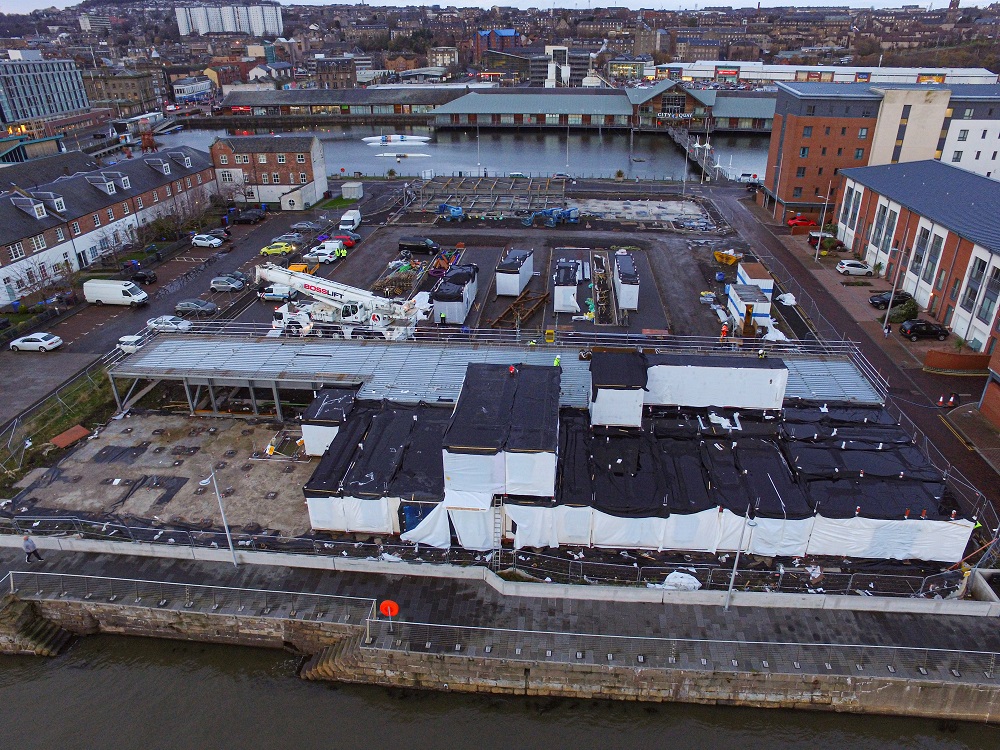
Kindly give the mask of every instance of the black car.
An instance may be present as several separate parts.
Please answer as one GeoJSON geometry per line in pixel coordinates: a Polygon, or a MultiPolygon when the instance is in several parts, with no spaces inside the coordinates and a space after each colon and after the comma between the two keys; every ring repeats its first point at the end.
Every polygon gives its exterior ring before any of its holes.
{"type": "Polygon", "coordinates": [[[255,224],[264,219],[266,215],[265,212],[259,209],[247,209],[237,214],[233,220],[234,223],[247,224],[255,224]]]}
{"type": "Polygon", "coordinates": [[[231,230],[227,228],[215,228],[203,232],[203,234],[207,234],[222,240],[225,242],[231,239],[231,230]]]}
{"type": "Polygon", "coordinates": [[[916,319],[906,321],[900,325],[899,330],[900,335],[914,342],[921,338],[936,338],[940,341],[944,341],[949,336],[950,332],[947,328],[941,325],[920,319],[916,319]]]}
{"type": "Polygon", "coordinates": [[[130,274],[130,279],[135,282],[142,285],[146,285],[154,283],[157,281],[157,275],[153,270],[141,269],[135,271],[130,274]]]}
{"type": "Polygon", "coordinates": [[[886,310],[889,306],[891,297],[892,308],[905,303],[912,299],[912,295],[907,292],[898,290],[894,292],[887,291],[869,296],[869,303],[879,310],[886,310]]]}

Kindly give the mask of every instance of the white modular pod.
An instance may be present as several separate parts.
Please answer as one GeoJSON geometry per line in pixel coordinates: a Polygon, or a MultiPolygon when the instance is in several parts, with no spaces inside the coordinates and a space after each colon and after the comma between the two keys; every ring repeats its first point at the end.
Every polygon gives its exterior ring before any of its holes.
{"type": "Polygon", "coordinates": [[[639,277],[634,259],[630,254],[623,250],[618,250],[613,257],[614,263],[614,273],[613,280],[618,309],[623,310],[637,310],[639,302],[639,277]]]}
{"type": "Polygon", "coordinates": [[[956,562],[962,559],[975,523],[965,519],[937,521],[917,518],[893,520],[871,519],[860,517],[832,519],[819,515],[816,520],[807,549],[809,555],[840,555],[848,557],[894,559],[914,559],[956,562]]]}
{"type": "Polygon", "coordinates": [[[555,525],[557,537],[561,545],[578,546],[592,546],[592,534],[594,509],[590,507],[584,507],[562,505],[555,507],[555,525]]]}
{"type": "Polygon", "coordinates": [[[462,491],[478,493],[487,493],[491,496],[495,494],[507,494],[506,485],[506,454],[502,451],[494,454],[486,453],[453,453],[445,449],[443,453],[444,483],[446,492],[453,491],[462,491]]]}
{"type": "Polygon", "coordinates": [[[340,498],[325,496],[320,497],[307,497],[306,502],[309,515],[311,530],[342,531],[347,528],[347,521],[343,504],[339,502],[333,502],[340,498]]]}
{"type": "MultiPolygon", "coordinates": [[[[514,535],[514,545],[517,550],[526,547],[550,547],[554,548],[560,546],[557,524],[557,508],[506,503],[503,508],[506,516],[516,524],[514,535]]],[[[588,520],[587,537],[589,541],[589,518],[588,520]]]]}
{"type": "Polygon", "coordinates": [[[451,528],[453,527],[461,547],[465,549],[484,551],[493,549],[496,508],[492,507],[492,495],[483,493],[446,491],[444,499],[414,528],[402,534],[401,540],[446,549],[451,546],[451,528]]]}
{"type": "Polygon", "coordinates": [[[400,503],[399,498],[363,498],[330,496],[307,498],[311,527],[317,530],[388,534],[399,533],[398,511],[400,503]]]}
{"type": "Polygon", "coordinates": [[[724,508],[719,507],[718,511],[719,519],[718,532],[717,551],[733,552],[739,549],[746,552],[749,544],[749,529],[747,525],[747,519],[742,515],[738,515],[724,508]]]}
{"type": "Polygon", "coordinates": [[[302,433],[304,444],[304,448],[307,455],[314,456],[322,456],[333,441],[339,431],[339,426],[331,425],[319,425],[302,423],[302,433]]]}
{"type": "Polygon", "coordinates": [[[727,309],[738,324],[744,320],[748,308],[752,306],[752,319],[759,324],[767,324],[770,319],[770,301],[757,285],[749,284],[734,284],[728,286],[728,296],[727,309]]]}
{"type": "Polygon", "coordinates": [[[435,286],[429,295],[433,305],[434,322],[459,325],[463,325],[475,301],[478,290],[478,268],[472,264],[451,267],[445,276],[435,286]]]}
{"type": "Polygon", "coordinates": [[[496,267],[496,292],[498,296],[519,296],[529,283],[533,274],[533,250],[522,250],[512,249],[496,267]]]}
{"type": "Polygon", "coordinates": [[[644,400],[644,391],[640,388],[597,388],[590,406],[591,423],[595,425],[637,427],[641,426],[642,411],[644,400]]]}
{"type": "Polygon", "coordinates": [[[627,548],[661,550],[664,528],[666,519],[657,517],[629,518],[617,517],[594,510],[591,543],[596,547],[627,548]]]}
{"type": "Polygon", "coordinates": [[[443,503],[439,503],[423,518],[417,526],[401,535],[402,540],[416,544],[422,544],[440,549],[449,549],[451,545],[451,535],[448,509],[443,503]]]}
{"type": "Polygon", "coordinates": [[[553,302],[553,312],[558,313],[579,313],[581,309],[578,302],[577,295],[578,285],[581,280],[582,274],[580,261],[559,259],[556,263],[552,286],[553,302]]]}
{"type": "Polygon", "coordinates": [[[695,513],[684,514],[676,513],[672,514],[666,519],[662,529],[661,549],[668,549],[689,551],[716,552],[719,534],[720,515],[717,508],[711,508],[695,513]]]}
{"type": "Polygon", "coordinates": [[[748,530],[749,535],[748,546],[749,553],[771,557],[775,556],[800,557],[806,554],[810,537],[814,526],[815,516],[804,519],[790,519],[757,517],[751,521],[748,530]]]}
{"type": "Polygon", "coordinates": [[[459,544],[465,550],[486,551],[494,549],[494,526],[497,509],[491,507],[486,509],[472,510],[449,509],[448,514],[457,536],[459,544]]]}
{"type": "Polygon", "coordinates": [[[504,459],[506,476],[505,487],[506,494],[545,497],[554,497],[555,491],[557,457],[555,452],[541,451],[529,452],[505,451],[504,459]]]}
{"type": "Polygon", "coordinates": [[[745,358],[678,357],[671,355],[649,355],[648,360],[647,379],[644,404],[654,406],[707,407],[711,406],[766,410],[776,410],[781,408],[788,382],[788,370],[780,360],[774,358],[762,360],[745,358]]]}
{"type": "Polygon", "coordinates": [[[759,287],[764,295],[771,301],[774,289],[774,279],[763,264],[756,262],[739,262],[737,270],[737,284],[754,285],[759,287]]]}

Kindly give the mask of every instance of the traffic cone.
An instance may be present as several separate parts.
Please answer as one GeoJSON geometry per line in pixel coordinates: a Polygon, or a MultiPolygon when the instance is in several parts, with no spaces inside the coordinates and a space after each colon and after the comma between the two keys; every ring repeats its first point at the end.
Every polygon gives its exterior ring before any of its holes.
{"type": "Polygon", "coordinates": [[[957,393],[951,393],[947,402],[947,407],[952,407],[956,406],[958,401],[958,397],[957,393]]]}
{"type": "Polygon", "coordinates": [[[940,408],[945,406],[945,398],[943,394],[939,397],[937,404],[940,408]]]}

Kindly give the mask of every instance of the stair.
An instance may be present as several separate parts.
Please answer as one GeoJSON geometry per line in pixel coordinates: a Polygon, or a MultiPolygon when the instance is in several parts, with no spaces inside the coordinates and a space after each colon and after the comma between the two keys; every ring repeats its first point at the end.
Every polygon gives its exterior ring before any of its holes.
{"type": "Polygon", "coordinates": [[[343,637],[333,644],[324,648],[308,660],[300,670],[299,676],[304,679],[311,680],[338,680],[342,674],[349,671],[359,663],[359,651],[363,633],[343,637]]]}
{"type": "Polygon", "coordinates": [[[74,638],[73,634],[51,621],[44,618],[32,602],[20,600],[9,594],[0,599],[0,652],[19,654],[32,654],[42,656],[57,656],[74,638]]]}

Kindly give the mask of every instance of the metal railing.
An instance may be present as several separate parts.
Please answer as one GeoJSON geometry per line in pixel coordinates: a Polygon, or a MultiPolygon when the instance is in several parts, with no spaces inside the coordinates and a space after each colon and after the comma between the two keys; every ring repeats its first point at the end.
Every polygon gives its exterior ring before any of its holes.
{"type": "Polygon", "coordinates": [[[993,683],[999,679],[997,652],[971,651],[864,644],[771,642],[568,633],[379,620],[370,624],[371,635],[362,645],[363,649],[522,662],[628,668],[815,675],[845,675],[958,682],[993,683]]]}
{"type": "Polygon", "coordinates": [[[371,599],[275,590],[253,589],[81,575],[11,571],[9,575],[9,591],[22,599],[101,602],[126,606],[138,606],[162,609],[190,610],[219,615],[239,615],[290,620],[301,620],[352,625],[362,627],[375,618],[375,601],[371,599]]]}

